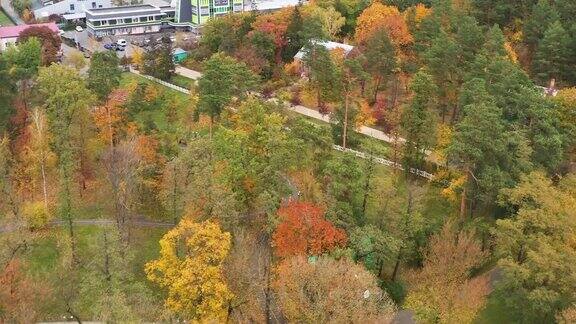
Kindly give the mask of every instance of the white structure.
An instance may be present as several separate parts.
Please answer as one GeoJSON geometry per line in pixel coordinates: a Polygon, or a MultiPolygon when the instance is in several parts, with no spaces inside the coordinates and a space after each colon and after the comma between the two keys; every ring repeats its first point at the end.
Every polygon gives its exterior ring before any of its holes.
{"type": "MultiPolygon", "coordinates": [[[[347,44],[346,44],[329,41],[311,41],[311,43],[315,45],[319,45],[324,47],[329,51],[331,51],[337,49],[342,49],[344,53],[344,56],[347,56],[354,48],[355,47],[347,44]]],[[[305,49],[304,47],[299,50],[299,52],[293,57],[298,60],[302,60],[304,57],[305,53],[305,49]]]]}
{"type": "Polygon", "coordinates": [[[111,0],[64,0],[59,2],[34,10],[35,17],[42,18],[46,18],[53,14],[59,15],[72,14],[83,14],[86,9],[109,8],[113,6],[111,0]]]}
{"type": "Polygon", "coordinates": [[[129,6],[95,9],[86,9],[86,25],[89,36],[123,35],[151,33],[159,32],[163,21],[166,19],[166,14],[158,7],[151,5],[136,5],[134,6],[129,6]]]}
{"type": "Polygon", "coordinates": [[[250,11],[255,10],[262,11],[275,10],[287,7],[296,6],[300,3],[300,0],[244,0],[244,4],[243,11],[250,11]]]}
{"type": "Polygon", "coordinates": [[[59,28],[57,27],[55,23],[42,23],[44,24],[26,25],[10,26],[4,27],[0,27],[0,51],[2,51],[12,44],[15,44],[21,32],[28,28],[33,26],[42,27],[42,26],[47,27],[54,32],[57,33],[59,32],[59,28]]]}

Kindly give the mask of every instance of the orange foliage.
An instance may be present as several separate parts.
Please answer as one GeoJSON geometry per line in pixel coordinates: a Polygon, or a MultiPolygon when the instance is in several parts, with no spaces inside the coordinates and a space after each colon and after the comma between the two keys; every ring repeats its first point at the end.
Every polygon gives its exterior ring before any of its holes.
{"type": "Polygon", "coordinates": [[[96,107],[93,112],[93,118],[95,126],[98,130],[98,134],[101,140],[113,146],[117,139],[120,130],[119,129],[122,119],[123,110],[121,106],[125,103],[128,97],[128,93],[123,90],[114,90],[109,96],[108,100],[104,106],[96,107]]]}
{"type": "Polygon", "coordinates": [[[143,135],[139,135],[136,140],[136,151],[139,157],[147,164],[154,164],[159,158],[157,153],[159,145],[158,140],[151,136],[143,135]]]}
{"type": "Polygon", "coordinates": [[[280,62],[282,50],[287,43],[286,34],[287,29],[290,22],[291,13],[291,9],[287,8],[269,14],[259,15],[252,24],[253,31],[259,31],[271,36],[276,48],[276,62],[280,62]]]}
{"type": "Polygon", "coordinates": [[[364,10],[358,18],[355,34],[355,38],[357,43],[361,44],[365,42],[377,31],[383,29],[387,31],[391,41],[397,46],[406,45],[412,42],[413,38],[409,31],[408,27],[404,18],[396,7],[392,6],[386,6],[378,2],[374,2],[373,4],[364,10]]]}
{"type": "Polygon", "coordinates": [[[330,251],[337,247],[343,247],[347,241],[346,233],[342,230],[337,228],[330,222],[324,218],[324,210],[310,203],[293,201],[277,210],[281,221],[273,235],[273,240],[276,254],[281,257],[304,254],[317,255],[330,251]]]}

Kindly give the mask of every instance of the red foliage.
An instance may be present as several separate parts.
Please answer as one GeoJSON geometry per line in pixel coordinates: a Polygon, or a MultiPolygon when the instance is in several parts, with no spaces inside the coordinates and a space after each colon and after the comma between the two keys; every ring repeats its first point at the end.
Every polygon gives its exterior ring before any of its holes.
{"type": "Polygon", "coordinates": [[[21,32],[18,38],[17,42],[23,42],[32,37],[36,37],[42,44],[42,66],[48,66],[58,60],[58,52],[60,48],[62,42],[60,36],[49,28],[45,26],[34,26],[32,25],[21,32]]]}
{"type": "Polygon", "coordinates": [[[290,21],[290,17],[291,10],[284,10],[280,10],[269,14],[259,15],[252,24],[253,31],[259,31],[271,36],[272,39],[276,47],[275,54],[276,63],[281,63],[281,54],[283,49],[287,44],[286,33],[290,21]]]}
{"type": "Polygon", "coordinates": [[[277,210],[281,221],[273,235],[273,241],[276,254],[281,257],[304,254],[317,255],[330,251],[337,247],[341,247],[345,246],[347,239],[345,232],[341,229],[336,228],[333,224],[324,218],[324,212],[321,208],[310,203],[293,201],[277,210]]]}

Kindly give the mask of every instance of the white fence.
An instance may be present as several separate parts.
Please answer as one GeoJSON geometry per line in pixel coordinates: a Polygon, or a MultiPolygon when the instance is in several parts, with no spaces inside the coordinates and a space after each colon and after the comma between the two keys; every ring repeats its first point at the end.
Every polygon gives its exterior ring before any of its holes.
{"type": "Polygon", "coordinates": [[[131,67],[130,68],[130,72],[131,72],[140,76],[170,88],[175,90],[186,94],[190,94],[190,90],[184,88],[170,83],[153,77],[148,75],[143,74],[136,70],[131,67]]]}
{"type": "MultiPolygon", "coordinates": [[[[333,148],[339,151],[352,153],[356,156],[365,159],[372,159],[376,162],[387,166],[402,170],[405,168],[399,163],[375,156],[362,152],[354,150],[337,145],[333,145],[333,148]]],[[[432,174],[425,171],[413,168],[410,168],[409,172],[432,181],[434,177],[432,174]]]]}

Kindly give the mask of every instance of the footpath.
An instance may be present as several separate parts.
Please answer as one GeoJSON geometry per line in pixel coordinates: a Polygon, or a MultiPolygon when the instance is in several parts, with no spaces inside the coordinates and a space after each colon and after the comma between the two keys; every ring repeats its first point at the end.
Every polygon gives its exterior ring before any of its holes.
{"type": "Polygon", "coordinates": [[[26,23],[18,16],[18,15],[14,10],[9,1],[10,0],[0,0],[0,5],[5,13],[9,16],[14,23],[18,25],[22,25],[26,23]]]}

